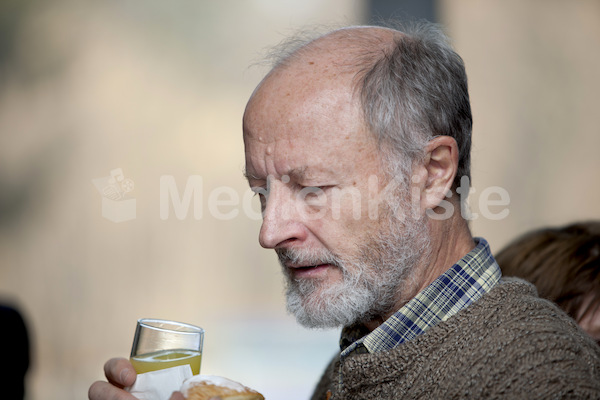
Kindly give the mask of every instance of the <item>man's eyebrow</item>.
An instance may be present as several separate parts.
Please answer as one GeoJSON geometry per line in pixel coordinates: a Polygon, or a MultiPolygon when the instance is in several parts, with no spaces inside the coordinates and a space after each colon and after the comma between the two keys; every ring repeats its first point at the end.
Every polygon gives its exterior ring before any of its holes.
{"type": "Polygon", "coordinates": [[[309,174],[308,168],[305,166],[303,166],[298,168],[294,168],[288,171],[286,175],[287,175],[295,180],[299,180],[306,179],[309,174]]]}
{"type": "MultiPolygon", "coordinates": [[[[303,167],[299,168],[295,168],[290,170],[285,174],[284,175],[295,178],[301,178],[305,177],[305,175],[306,167],[303,167]]],[[[248,180],[264,180],[264,178],[261,178],[251,173],[244,169],[242,172],[244,177],[248,180]]]]}
{"type": "Polygon", "coordinates": [[[299,182],[306,181],[329,179],[333,176],[335,176],[335,172],[332,170],[327,168],[323,168],[319,166],[303,166],[301,167],[292,169],[287,172],[287,175],[292,179],[299,182]]]}
{"type": "MultiPolygon", "coordinates": [[[[298,181],[309,179],[315,175],[313,171],[306,166],[295,168],[289,170],[283,175],[298,181]]],[[[245,169],[244,168],[243,173],[244,178],[249,181],[252,180],[263,181],[269,178],[265,178],[257,176],[250,172],[245,169]]]]}

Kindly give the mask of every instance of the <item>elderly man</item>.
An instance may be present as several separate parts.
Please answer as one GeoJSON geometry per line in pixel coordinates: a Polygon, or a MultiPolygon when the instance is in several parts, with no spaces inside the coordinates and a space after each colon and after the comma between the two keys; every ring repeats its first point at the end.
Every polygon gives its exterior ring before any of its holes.
{"type": "MultiPolygon", "coordinates": [[[[311,327],[343,327],[340,353],[332,360],[317,386],[312,399],[485,398],[600,398],[600,348],[554,305],[538,298],[532,286],[522,281],[503,279],[485,239],[473,238],[461,213],[460,178],[469,176],[471,117],[464,64],[435,26],[423,25],[405,32],[375,27],[352,27],[331,32],[284,54],[252,95],[243,118],[247,181],[261,199],[264,220],[258,237],[262,247],[275,249],[287,280],[287,306],[301,324],[311,327]]],[[[118,388],[132,383],[136,376],[125,360],[112,359],[104,366],[110,383],[96,382],[90,389],[90,399],[130,398],[118,388]]]]}

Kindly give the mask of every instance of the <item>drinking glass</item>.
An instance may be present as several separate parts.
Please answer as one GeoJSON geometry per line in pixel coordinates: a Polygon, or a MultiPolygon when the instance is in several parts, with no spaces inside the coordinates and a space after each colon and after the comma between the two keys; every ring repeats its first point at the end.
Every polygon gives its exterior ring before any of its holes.
{"type": "Polygon", "coordinates": [[[190,324],[158,319],[138,319],[131,352],[130,360],[138,374],[183,365],[189,364],[194,375],[199,374],[202,355],[204,332],[202,328],[190,324]]]}

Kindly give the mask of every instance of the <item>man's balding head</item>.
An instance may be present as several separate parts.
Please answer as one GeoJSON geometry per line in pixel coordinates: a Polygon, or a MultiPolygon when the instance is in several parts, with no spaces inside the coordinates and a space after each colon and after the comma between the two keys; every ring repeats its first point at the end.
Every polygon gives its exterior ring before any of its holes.
{"type": "Polygon", "coordinates": [[[399,30],[381,27],[361,26],[338,29],[298,45],[298,40],[292,40],[288,50],[280,50],[281,56],[275,60],[273,70],[266,76],[265,81],[278,74],[310,73],[321,82],[346,85],[360,101],[366,126],[378,141],[391,174],[409,176],[412,163],[423,155],[423,149],[430,139],[437,136],[449,136],[456,140],[459,151],[459,164],[454,186],[459,186],[461,176],[470,177],[470,154],[472,121],[466,74],[462,59],[451,47],[447,38],[436,25],[429,24],[416,24],[399,30]]]}

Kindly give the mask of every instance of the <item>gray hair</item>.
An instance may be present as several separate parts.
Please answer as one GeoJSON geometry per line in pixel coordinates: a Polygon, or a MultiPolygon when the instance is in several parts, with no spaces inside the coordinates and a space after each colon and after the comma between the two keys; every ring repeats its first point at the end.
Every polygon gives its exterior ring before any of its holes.
{"type": "Polygon", "coordinates": [[[465,68],[462,58],[452,49],[447,38],[438,26],[430,23],[414,23],[407,27],[383,48],[369,50],[364,59],[369,61],[358,73],[358,88],[366,122],[371,130],[391,153],[387,155],[389,165],[394,171],[410,172],[410,163],[420,157],[426,142],[439,135],[451,136],[456,140],[459,152],[459,164],[453,187],[458,187],[462,176],[470,177],[470,158],[472,119],[465,68]]]}

